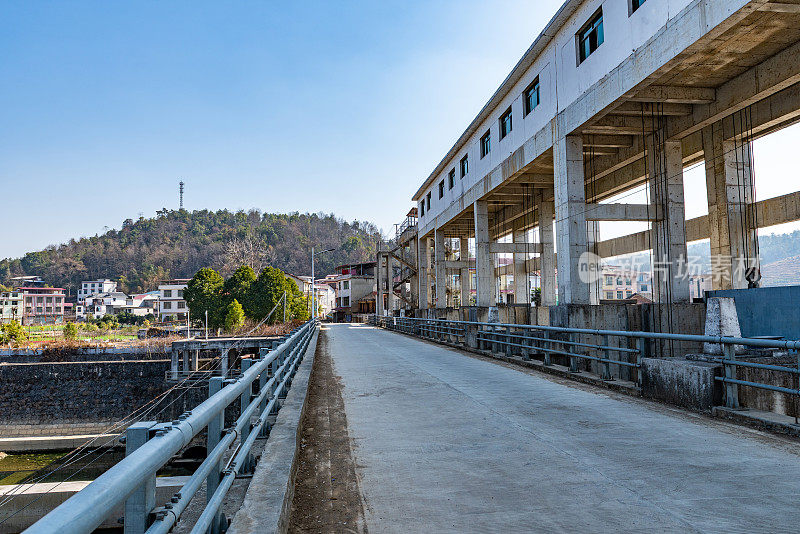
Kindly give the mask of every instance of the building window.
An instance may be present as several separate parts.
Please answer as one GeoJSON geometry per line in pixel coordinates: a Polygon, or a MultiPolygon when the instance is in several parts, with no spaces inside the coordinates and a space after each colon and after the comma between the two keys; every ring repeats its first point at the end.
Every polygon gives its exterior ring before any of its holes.
{"type": "Polygon", "coordinates": [[[579,63],[585,61],[604,41],[603,20],[602,7],[589,21],[577,35],[579,54],[579,63]]]}
{"type": "Polygon", "coordinates": [[[491,150],[491,133],[489,129],[480,139],[480,155],[481,159],[485,157],[491,150]]]}
{"type": "Polygon", "coordinates": [[[614,280],[613,276],[607,275],[605,277],[605,284],[608,285],[613,285],[614,281],[614,280]]]}
{"type": "Polygon", "coordinates": [[[444,195],[444,191],[445,189],[444,185],[444,180],[442,180],[439,184],[439,188],[438,186],[439,192],[439,199],[442,199],[444,195]]]}
{"type": "Polygon", "coordinates": [[[425,212],[425,202],[424,200],[420,202],[420,216],[424,216],[425,212]]]}
{"type": "Polygon", "coordinates": [[[540,102],[540,89],[539,80],[538,78],[524,91],[524,115],[526,116],[538,106],[540,102]]]}
{"type": "Polygon", "coordinates": [[[617,299],[623,299],[623,292],[621,291],[617,291],[617,299]]]}
{"type": "Polygon", "coordinates": [[[505,113],[500,117],[499,121],[500,139],[504,139],[512,130],[512,110],[510,106],[505,113]]]}
{"type": "Polygon", "coordinates": [[[177,304],[177,308],[180,309],[185,309],[186,307],[186,303],[183,301],[179,301],[177,304]]]}
{"type": "Polygon", "coordinates": [[[431,204],[431,192],[428,192],[426,196],[426,209],[429,210],[430,210],[431,204]]]}
{"type": "Polygon", "coordinates": [[[454,167],[449,173],[448,178],[448,183],[449,189],[453,189],[455,181],[456,172],[454,167]]]}
{"type": "Polygon", "coordinates": [[[611,300],[614,298],[614,294],[612,291],[608,291],[607,293],[606,291],[606,298],[607,300],[611,300]]]}
{"type": "Polygon", "coordinates": [[[637,10],[644,4],[646,0],[630,0],[629,7],[629,15],[631,15],[637,10]]]}
{"type": "Polygon", "coordinates": [[[640,289],[643,292],[647,292],[648,290],[648,286],[646,285],[642,285],[640,289]]]}
{"type": "Polygon", "coordinates": [[[163,292],[163,296],[166,298],[171,298],[172,294],[172,290],[164,290],[163,292]]]}
{"type": "Polygon", "coordinates": [[[171,309],[171,302],[165,302],[163,303],[162,304],[162,309],[171,309]]]}
{"type": "Polygon", "coordinates": [[[183,290],[177,290],[177,298],[183,298],[183,290]]]}
{"type": "Polygon", "coordinates": [[[626,294],[626,298],[628,298],[632,297],[633,293],[632,291],[627,291],[626,294]]]}
{"type": "Polygon", "coordinates": [[[468,155],[465,155],[460,161],[460,177],[463,178],[466,176],[469,170],[468,167],[468,155]]]}

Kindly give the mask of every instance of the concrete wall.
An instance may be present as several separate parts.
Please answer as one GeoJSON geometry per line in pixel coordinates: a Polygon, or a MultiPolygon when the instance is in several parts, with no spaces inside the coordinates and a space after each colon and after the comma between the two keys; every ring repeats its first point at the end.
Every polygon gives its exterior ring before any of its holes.
{"type": "Polygon", "coordinates": [[[729,297],[734,298],[742,334],[743,337],[749,337],[771,335],[779,335],[790,340],[800,340],[800,314],[797,307],[800,300],[800,286],[787,286],[750,289],[709,291],[706,295],[710,297],[729,297]]]}
{"type": "MultiPolygon", "coordinates": [[[[19,424],[69,423],[115,421],[124,417],[169,388],[165,376],[169,368],[169,360],[151,361],[136,361],[0,364],[0,425],[19,424]]],[[[180,396],[179,400],[170,406],[158,419],[171,420],[182,412],[195,406],[207,397],[207,389],[199,388],[187,390],[176,390],[159,402],[156,412],[180,396]]]]}

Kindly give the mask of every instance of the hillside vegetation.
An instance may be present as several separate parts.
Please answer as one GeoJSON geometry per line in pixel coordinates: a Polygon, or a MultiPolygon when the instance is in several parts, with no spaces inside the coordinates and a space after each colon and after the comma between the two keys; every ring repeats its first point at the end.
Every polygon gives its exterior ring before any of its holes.
{"type": "Polygon", "coordinates": [[[318,250],[336,248],[333,252],[318,256],[316,262],[317,275],[322,276],[332,272],[336,266],[347,262],[373,261],[381,238],[379,230],[371,223],[355,221],[350,223],[327,214],[263,214],[255,209],[247,212],[169,210],[163,209],[154,218],[126,219],[119,230],[111,230],[101,235],[80,239],[27,254],[21,258],[0,260],[0,284],[17,275],[40,275],[52,286],[67,288],[73,296],[82,280],[108,278],[120,281],[120,290],[127,292],[141,292],[155,289],[159,281],[168,278],[190,278],[201,268],[210,266],[226,276],[244,264],[259,272],[268,265],[296,275],[310,274],[310,252],[313,245],[318,250]]]}

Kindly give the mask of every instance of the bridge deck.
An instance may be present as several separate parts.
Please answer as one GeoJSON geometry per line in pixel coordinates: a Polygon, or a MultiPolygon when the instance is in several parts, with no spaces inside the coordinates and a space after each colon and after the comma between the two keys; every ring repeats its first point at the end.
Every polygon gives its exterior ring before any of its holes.
{"type": "Polygon", "coordinates": [[[800,446],[793,442],[644,401],[590,388],[472,357],[460,352],[365,325],[327,325],[323,331],[341,386],[368,529],[375,532],[512,531],[532,530],[641,532],[646,530],[691,532],[756,531],[794,531],[800,523],[800,446]]]}

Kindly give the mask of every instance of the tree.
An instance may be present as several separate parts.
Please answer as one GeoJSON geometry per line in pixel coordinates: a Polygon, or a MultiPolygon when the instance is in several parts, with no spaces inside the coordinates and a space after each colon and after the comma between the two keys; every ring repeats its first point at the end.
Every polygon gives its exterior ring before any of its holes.
{"type": "Polygon", "coordinates": [[[63,337],[67,340],[74,340],[77,338],[78,330],[76,325],[72,322],[67,322],[63,330],[63,337]]]}
{"type": "Polygon", "coordinates": [[[232,332],[243,326],[245,317],[244,310],[238,301],[235,299],[228,305],[224,323],[226,331],[232,332]]]}
{"type": "Polygon", "coordinates": [[[27,334],[22,327],[17,321],[13,320],[11,322],[4,324],[0,324],[0,343],[7,344],[12,344],[17,346],[24,342],[28,338],[27,334]]]}
{"type": "Polygon", "coordinates": [[[187,303],[191,316],[198,320],[204,319],[207,310],[208,318],[209,327],[216,328],[223,326],[226,312],[223,297],[223,290],[225,282],[221,275],[212,268],[201,268],[188,283],[184,293],[184,299],[187,303]]]}
{"type": "MultiPolygon", "coordinates": [[[[275,307],[282,298],[286,289],[285,276],[282,271],[273,267],[267,267],[259,273],[257,280],[251,285],[252,319],[258,321],[264,319],[275,307]]],[[[278,313],[276,309],[267,322],[273,325],[278,319],[278,313]]],[[[282,321],[282,312],[280,316],[282,321]]]]}
{"type": "Polygon", "coordinates": [[[229,303],[233,300],[237,300],[243,307],[246,316],[253,317],[253,311],[251,305],[251,286],[257,277],[252,268],[248,265],[242,265],[225,281],[224,285],[225,303],[229,303]]]}

